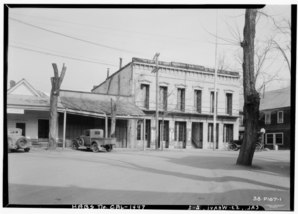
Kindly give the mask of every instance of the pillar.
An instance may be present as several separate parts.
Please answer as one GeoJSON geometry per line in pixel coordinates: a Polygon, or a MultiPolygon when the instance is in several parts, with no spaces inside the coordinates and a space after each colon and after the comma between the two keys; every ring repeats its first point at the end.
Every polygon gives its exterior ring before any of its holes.
{"type": "Polygon", "coordinates": [[[203,149],[209,149],[208,134],[208,123],[209,122],[205,121],[203,123],[203,149]]]}
{"type": "Polygon", "coordinates": [[[191,136],[192,138],[191,131],[191,122],[190,120],[186,122],[186,133],[187,131],[186,138],[186,149],[191,149],[193,148],[191,142],[191,136]]]}

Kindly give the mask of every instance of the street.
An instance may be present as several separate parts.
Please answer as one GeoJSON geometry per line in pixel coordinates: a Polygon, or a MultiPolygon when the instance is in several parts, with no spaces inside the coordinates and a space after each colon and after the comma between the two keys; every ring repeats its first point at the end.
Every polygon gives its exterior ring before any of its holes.
{"type": "Polygon", "coordinates": [[[264,151],[255,153],[252,167],[246,167],[235,165],[239,152],[229,151],[195,150],[148,151],[114,150],[110,153],[104,152],[95,153],[87,151],[74,151],[69,149],[53,151],[47,151],[35,148],[28,153],[18,152],[8,154],[9,201],[10,204],[139,204],[186,205],[261,205],[267,210],[289,210],[290,202],[290,151],[264,151]]]}

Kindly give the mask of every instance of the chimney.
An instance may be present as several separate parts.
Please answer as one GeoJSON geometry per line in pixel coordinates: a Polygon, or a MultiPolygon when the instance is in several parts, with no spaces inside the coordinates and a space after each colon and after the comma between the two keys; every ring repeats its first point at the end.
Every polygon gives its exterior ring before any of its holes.
{"type": "Polygon", "coordinates": [[[107,80],[109,76],[109,68],[107,68],[107,80]]]}
{"type": "Polygon", "coordinates": [[[17,83],[13,80],[11,80],[10,83],[10,88],[14,87],[16,84],[17,83]]]}
{"type": "Polygon", "coordinates": [[[122,58],[120,58],[119,70],[120,69],[122,68],[122,58]]]}

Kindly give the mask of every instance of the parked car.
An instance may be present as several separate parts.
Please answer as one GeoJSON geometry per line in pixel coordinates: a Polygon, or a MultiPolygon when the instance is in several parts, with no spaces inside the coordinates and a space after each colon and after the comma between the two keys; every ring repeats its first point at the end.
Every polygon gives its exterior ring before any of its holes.
{"type": "Polygon", "coordinates": [[[98,152],[98,151],[103,149],[108,152],[110,152],[113,148],[115,138],[104,138],[104,131],[101,129],[88,129],[83,131],[83,134],[75,139],[72,140],[72,148],[76,150],[80,148],[83,148],[90,149],[94,152],[98,152]]]}
{"type": "Polygon", "coordinates": [[[9,151],[13,150],[17,150],[22,149],[26,152],[29,152],[32,145],[30,139],[24,136],[22,136],[22,129],[18,128],[11,128],[9,129],[8,130],[8,147],[9,151]]]}

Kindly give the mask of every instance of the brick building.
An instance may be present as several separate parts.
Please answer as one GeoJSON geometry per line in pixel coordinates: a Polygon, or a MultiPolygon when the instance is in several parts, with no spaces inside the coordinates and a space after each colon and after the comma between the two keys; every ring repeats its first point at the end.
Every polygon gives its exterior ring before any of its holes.
{"type": "Polygon", "coordinates": [[[291,93],[290,86],[286,88],[280,89],[272,91],[269,91],[262,95],[260,105],[260,111],[261,115],[260,124],[260,128],[264,128],[266,132],[265,135],[265,146],[271,148],[276,145],[281,149],[289,149],[291,146],[291,93]]]}
{"type": "MultiPolygon", "coordinates": [[[[132,61],[107,78],[104,82],[92,89],[92,93],[102,93],[112,95],[116,95],[131,96],[133,101],[145,114],[144,119],[135,121],[136,122],[130,127],[136,131],[131,133],[131,138],[136,140],[135,146],[145,139],[147,148],[155,148],[156,128],[155,120],[156,98],[156,89],[159,93],[159,132],[158,147],[160,147],[162,141],[165,148],[213,148],[213,121],[214,103],[213,99],[214,95],[214,69],[207,68],[203,66],[181,63],[159,61],[159,89],[156,88],[156,74],[151,72],[156,66],[154,61],[145,59],[133,58],[132,61]]],[[[217,103],[217,125],[216,148],[220,149],[225,147],[225,143],[234,139],[238,139],[239,130],[239,73],[230,71],[218,70],[217,103]]]]}

